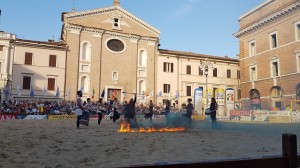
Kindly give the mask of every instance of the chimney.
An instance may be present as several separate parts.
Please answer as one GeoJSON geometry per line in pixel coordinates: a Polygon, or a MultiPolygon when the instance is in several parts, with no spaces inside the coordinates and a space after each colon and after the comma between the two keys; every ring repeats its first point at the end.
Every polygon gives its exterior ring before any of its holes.
{"type": "Polygon", "coordinates": [[[120,6],[120,1],[118,0],[114,0],[113,5],[116,6],[120,6]]]}

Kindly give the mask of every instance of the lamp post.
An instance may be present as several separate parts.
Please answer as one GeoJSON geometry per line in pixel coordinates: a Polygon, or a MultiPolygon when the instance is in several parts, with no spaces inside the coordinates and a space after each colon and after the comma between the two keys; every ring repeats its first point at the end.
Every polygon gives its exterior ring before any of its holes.
{"type": "Polygon", "coordinates": [[[206,77],[206,108],[208,108],[208,80],[207,75],[208,77],[208,71],[209,69],[213,69],[214,68],[212,64],[208,59],[209,58],[205,58],[205,61],[200,61],[200,67],[203,71],[204,69],[204,73],[206,77]]]}

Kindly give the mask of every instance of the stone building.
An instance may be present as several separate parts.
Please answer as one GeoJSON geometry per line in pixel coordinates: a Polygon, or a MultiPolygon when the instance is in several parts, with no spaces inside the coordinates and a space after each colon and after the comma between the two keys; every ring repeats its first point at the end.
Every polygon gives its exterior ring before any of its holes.
{"type": "Polygon", "coordinates": [[[4,32],[0,32],[0,101],[4,100],[10,95],[6,94],[5,93],[5,85],[7,90],[6,93],[7,93],[11,90],[12,76],[12,63],[13,59],[12,55],[14,48],[14,47],[11,42],[12,41],[17,37],[13,34],[4,32]]]}
{"type": "Polygon", "coordinates": [[[226,57],[214,56],[189,52],[159,49],[158,62],[157,88],[158,92],[157,102],[163,104],[164,101],[171,100],[176,106],[180,108],[182,103],[187,103],[187,98],[192,98],[194,104],[198,113],[201,115],[203,110],[206,106],[206,99],[208,99],[208,105],[209,105],[211,97],[215,97],[217,100],[219,105],[218,116],[224,116],[229,114],[229,110],[233,110],[237,104],[239,106],[240,93],[239,84],[239,61],[240,60],[226,57]],[[207,82],[206,80],[205,67],[200,66],[207,61],[210,65],[207,70],[207,82]],[[199,88],[203,98],[196,103],[197,98],[195,97],[199,88]],[[200,110],[196,107],[199,106],[200,110]]]}
{"type": "Polygon", "coordinates": [[[234,34],[240,40],[240,57],[241,79],[242,101],[242,107],[245,109],[263,109],[274,110],[283,109],[290,106],[292,101],[293,110],[298,107],[294,102],[300,100],[300,0],[268,0],[245,14],[239,18],[240,30],[234,34]]]}
{"type": "Polygon", "coordinates": [[[19,99],[34,100],[38,98],[42,100],[48,99],[55,100],[61,99],[67,97],[64,89],[65,83],[65,77],[66,51],[67,49],[65,44],[61,42],[47,41],[49,42],[36,41],[20,39],[17,39],[11,42],[14,47],[12,54],[13,61],[12,66],[13,69],[12,74],[12,79],[11,98],[19,99]]]}
{"type": "Polygon", "coordinates": [[[139,100],[143,99],[143,94],[152,92],[156,92],[156,84],[157,54],[160,31],[148,24],[122,8],[119,1],[115,0],[113,6],[105,8],[101,8],[77,12],[74,10],[71,12],[62,14],[62,21],[63,23],[61,37],[68,45],[66,69],[66,80],[65,91],[70,89],[72,101],[76,98],[76,90],[83,90],[83,98],[94,97],[94,101],[103,96],[105,101],[109,100],[113,97],[117,97],[120,102],[127,100],[133,96],[129,93],[137,92],[139,100]],[[125,94],[122,92],[128,92],[125,94]]]}

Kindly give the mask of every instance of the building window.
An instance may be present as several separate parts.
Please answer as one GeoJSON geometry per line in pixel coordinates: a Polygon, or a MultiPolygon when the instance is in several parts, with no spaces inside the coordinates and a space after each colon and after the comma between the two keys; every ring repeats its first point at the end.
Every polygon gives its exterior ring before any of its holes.
{"type": "Polygon", "coordinates": [[[164,62],[163,66],[163,70],[164,72],[168,72],[173,73],[173,63],[164,62]]]}
{"type": "Polygon", "coordinates": [[[139,55],[139,66],[146,67],[147,65],[147,52],[144,50],[140,50],[139,55]]]}
{"type": "Polygon", "coordinates": [[[270,48],[272,49],[277,48],[278,43],[277,42],[278,38],[277,40],[277,36],[276,32],[271,34],[270,35],[270,48]]]}
{"type": "Polygon", "coordinates": [[[213,71],[213,77],[217,77],[217,68],[214,68],[213,71]]]}
{"type": "Polygon", "coordinates": [[[0,45],[0,51],[3,51],[4,47],[3,45],[0,45]]]}
{"type": "Polygon", "coordinates": [[[217,88],[213,88],[213,97],[217,98],[215,97],[217,97],[216,93],[217,95],[217,88]]]}
{"type": "Polygon", "coordinates": [[[50,55],[49,60],[49,67],[56,67],[56,55],[50,55]]]}
{"type": "Polygon", "coordinates": [[[227,78],[231,78],[231,70],[229,69],[227,69],[227,78]]]}
{"type": "Polygon", "coordinates": [[[81,60],[84,61],[90,61],[91,55],[91,44],[88,42],[83,42],[81,45],[81,60]]]}
{"type": "Polygon", "coordinates": [[[23,76],[23,87],[21,88],[25,89],[30,90],[31,82],[31,77],[29,76],[23,76]]]}
{"type": "Polygon", "coordinates": [[[140,80],[138,86],[139,88],[138,93],[140,94],[144,94],[146,90],[146,81],[144,80],[140,80]]]}
{"type": "Polygon", "coordinates": [[[113,18],[113,28],[115,28],[119,29],[120,27],[120,19],[118,18],[113,18]]]}
{"type": "Polygon", "coordinates": [[[296,53],[296,62],[297,72],[300,72],[300,51],[297,55],[296,53]]]}
{"type": "Polygon", "coordinates": [[[90,72],[90,65],[82,64],[81,65],[81,72],[90,72]]]}
{"type": "Polygon", "coordinates": [[[2,62],[0,62],[0,75],[2,72],[2,62]]]}
{"type": "Polygon", "coordinates": [[[297,22],[295,25],[295,26],[296,40],[300,40],[300,22],[297,22]]]}
{"type": "Polygon", "coordinates": [[[186,86],[186,96],[191,96],[191,89],[192,91],[191,87],[192,86],[186,86]]]}
{"type": "Polygon", "coordinates": [[[240,99],[241,99],[241,89],[237,89],[237,98],[240,99]]]}
{"type": "Polygon", "coordinates": [[[249,55],[250,57],[255,55],[256,53],[256,46],[255,41],[251,41],[250,43],[249,41],[249,55]]]}
{"type": "Polygon", "coordinates": [[[271,77],[275,77],[279,76],[279,64],[278,57],[277,59],[276,57],[272,59],[270,63],[271,67],[271,77]]]}
{"type": "Polygon", "coordinates": [[[55,89],[55,78],[48,78],[48,85],[47,90],[49,90],[54,91],[55,89]]]}
{"type": "Polygon", "coordinates": [[[192,66],[188,65],[186,67],[186,73],[187,75],[191,75],[191,67],[192,66]]]}
{"type": "Polygon", "coordinates": [[[78,89],[82,90],[83,93],[88,93],[89,92],[90,84],[89,77],[87,76],[82,76],[80,79],[80,88],[78,89]]]}
{"type": "Polygon", "coordinates": [[[199,68],[199,75],[202,76],[203,76],[204,73],[203,68],[202,70],[200,66],[199,68]]]}
{"type": "Polygon", "coordinates": [[[251,66],[250,69],[250,80],[252,81],[256,81],[257,79],[257,71],[256,66],[251,66]]]}
{"type": "Polygon", "coordinates": [[[237,79],[240,79],[240,70],[237,70],[237,79]]]}
{"type": "Polygon", "coordinates": [[[25,56],[25,65],[32,65],[32,53],[27,53],[26,51],[25,56]]]}
{"type": "Polygon", "coordinates": [[[163,86],[164,88],[163,89],[164,93],[170,93],[170,84],[164,84],[163,86]]]}

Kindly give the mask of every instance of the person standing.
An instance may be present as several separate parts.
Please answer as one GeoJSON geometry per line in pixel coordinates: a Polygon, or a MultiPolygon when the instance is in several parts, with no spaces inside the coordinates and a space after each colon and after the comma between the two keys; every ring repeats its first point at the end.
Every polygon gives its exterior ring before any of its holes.
{"type": "Polygon", "coordinates": [[[188,127],[191,127],[192,123],[192,113],[194,109],[194,107],[192,103],[191,104],[192,100],[190,97],[187,101],[188,103],[186,108],[187,110],[187,114],[186,115],[188,123],[188,127]]]}
{"type": "Polygon", "coordinates": [[[154,106],[152,100],[150,100],[148,108],[145,113],[145,118],[148,119],[149,118],[150,119],[150,123],[152,123],[153,111],[154,106]]]}
{"type": "Polygon", "coordinates": [[[101,97],[98,102],[98,112],[97,110],[98,118],[98,124],[99,126],[103,117],[104,112],[106,111],[105,104],[103,104],[103,100],[101,97]]]}
{"type": "Polygon", "coordinates": [[[165,115],[168,127],[169,126],[171,125],[171,115],[170,111],[171,111],[170,101],[168,99],[166,102],[164,112],[165,110],[165,115]]]}
{"type": "Polygon", "coordinates": [[[82,97],[82,93],[81,91],[77,91],[77,97],[76,101],[75,114],[77,115],[77,119],[76,124],[78,129],[79,128],[81,117],[82,119],[82,113],[84,110],[83,103],[81,97],[82,97]]]}
{"type": "Polygon", "coordinates": [[[211,113],[210,111],[210,115],[212,122],[212,128],[216,128],[217,121],[216,120],[216,112],[218,108],[218,103],[217,105],[216,100],[213,96],[211,99],[210,109],[211,113]]]}
{"type": "Polygon", "coordinates": [[[129,125],[130,123],[130,119],[133,119],[135,124],[135,127],[138,127],[136,116],[135,109],[136,98],[136,94],[134,92],[134,98],[135,99],[131,98],[126,106],[125,115],[124,114],[125,120],[129,125]]]}
{"type": "Polygon", "coordinates": [[[119,109],[119,104],[117,98],[114,98],[114,101],[112,105],[112,114],[113,112],[112,117],[114,124],[116,121],[117,120],[120,118],[120,115],[118,111],[119,109]]]}

